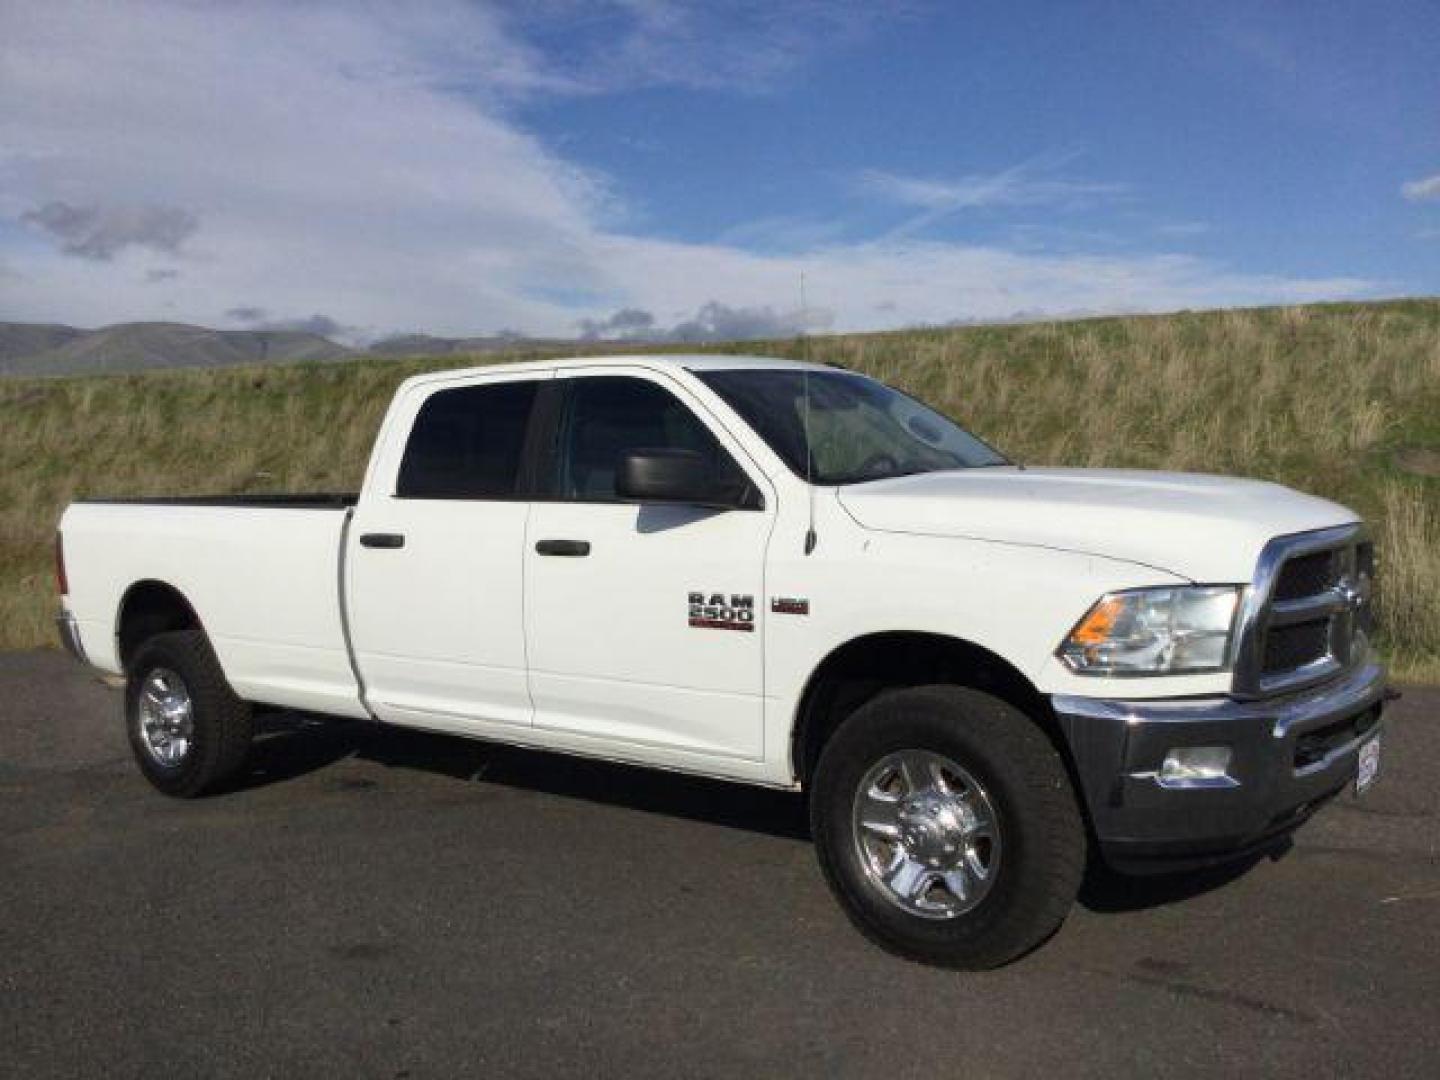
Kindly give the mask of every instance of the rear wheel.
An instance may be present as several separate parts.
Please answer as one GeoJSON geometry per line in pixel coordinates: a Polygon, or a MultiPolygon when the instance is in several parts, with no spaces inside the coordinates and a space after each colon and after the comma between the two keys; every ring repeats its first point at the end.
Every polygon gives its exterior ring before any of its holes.
{"type": "Polygon", "coordinates": [[[1084,869],[1085,839],[1079,808],[1062,760],[1042,731],[1019,710],[989,695],[950,685],[889,691],[858,709],[828,741],[816,769],[811,794],[812,829],[822,869],[848,916],[868,937],[892,952],[921,961],[968,969],[994,968],[1021,955],[1055,932],[1073,904],[1084,869]]]}
{"type": "Polygon", "coordinates": [[[208,642],[201,631],[181,631],[154,636],[137,650],[127,678],[125,707],[129,742],[140,769],[153,786],[171,796],[192,797],[216,789],[234,776],[245,764],[253,733],[252,709],[233,693],[208,642]]]}

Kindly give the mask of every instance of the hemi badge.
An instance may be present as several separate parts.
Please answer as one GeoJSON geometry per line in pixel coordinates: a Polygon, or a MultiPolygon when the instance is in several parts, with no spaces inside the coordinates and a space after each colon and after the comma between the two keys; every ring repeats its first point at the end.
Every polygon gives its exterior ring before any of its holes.
{"type": "Polygon", "coordinates": [[[810,610],[808,599],[787,597],[772,597],[770,608],[774,614],[808,615],[810,610]]]}

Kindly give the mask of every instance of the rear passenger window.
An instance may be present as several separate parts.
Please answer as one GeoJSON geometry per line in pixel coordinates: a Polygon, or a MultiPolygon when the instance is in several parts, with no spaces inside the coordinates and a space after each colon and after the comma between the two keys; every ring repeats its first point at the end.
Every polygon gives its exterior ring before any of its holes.
{"type": "Polygon", "coordinates": [[[505,499],[514,497],[527,424],[538,383],[529,380],[467,387],[437,392],[427,399],[418,414],[407,443],[398,478],[396,496],[403,498],[428,499],[505,499]]]}

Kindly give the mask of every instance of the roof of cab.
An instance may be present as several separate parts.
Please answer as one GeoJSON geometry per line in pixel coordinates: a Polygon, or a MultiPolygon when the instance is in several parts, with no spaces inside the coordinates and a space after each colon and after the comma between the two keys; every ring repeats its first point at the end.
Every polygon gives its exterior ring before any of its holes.
{"type": "Polygon", "coordinates": [[[442,370],[418,375],[406,380],[407,385],[444,381],[460,380],[474,375],[514,372],[561,370],[591,367],[626,366],[661,370],[678,368],[693,372],[745,369],[782,369],[832,371],[836,369],[823,364],[797,361],[774,357],[719,354],[633,354],[556,358],[476,366],[468,368],[442,370]]]}

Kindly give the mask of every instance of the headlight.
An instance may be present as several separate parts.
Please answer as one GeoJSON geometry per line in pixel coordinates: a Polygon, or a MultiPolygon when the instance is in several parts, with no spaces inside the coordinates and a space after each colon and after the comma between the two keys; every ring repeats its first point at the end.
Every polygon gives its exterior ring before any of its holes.
{"type": "Polygon", "coordinates": [[[1242,586],[1191,586],[1134,590],[1108,594],[1101,598],[1075,627],[1056,653],[1077,674],[1100,676],[1162,675],[1221,671],[1229,666],[1231,638],[1242,586]]]}

